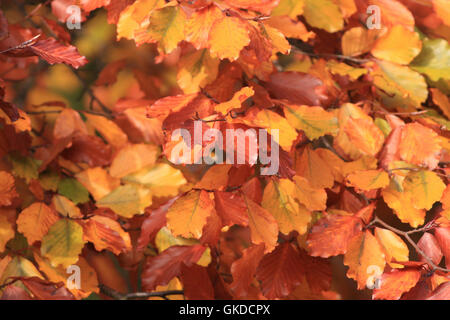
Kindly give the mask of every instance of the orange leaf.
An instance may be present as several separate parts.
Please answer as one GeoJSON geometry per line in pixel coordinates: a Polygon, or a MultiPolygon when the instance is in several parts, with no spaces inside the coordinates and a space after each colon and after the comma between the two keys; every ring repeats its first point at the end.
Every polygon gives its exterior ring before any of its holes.
{"type": "Polygon", "coordinates": [[[367,229],[365,232],[354,238],[349,243],[347,251],[344,257],[344,264],[348,266],[347,276],[355,280],[358,285],[358,289],[363,289],[369,282],[371,276],[373,276],[371,270],[376,268],[381,272],[383,272],[386,263],[385,256],[380,245],[375,237],[367,229]]]}
{"type": "Polygon", "coordinates": [[[395,300],[399,300],[403,293],[407,292],[416,285],[420,278],[421,274],[419,270],[410,268],[411,269],[399,270],[394,270],[390,272],[385,273],[381,276],[380,283],[380,288],[375,289],[373,292],[373,299],[378,299],[395,300]]]}
{"type": "Polygon", "coordinates": [[[12,204],[12,200],[18,196],[18,195],[15,188],[15,181],[13,176],[9,173],[5,171],[0,171],[0,205],[3,206],[8,206],[12,204]]]}
{"type": "Polygon", "coordinates": [[[247,296],[249,289],[254,278],[255,273],[260,262],[263,257],[264,253],[264,244],[258,244],[250,247],[244,250],[241,258],[234,261],[231,266],[231,273],[233,277],[233,281],[230,286],[230,288],[233,292],[236,297],[243,297],[247,296]]]}
{"type": "Polygon", "coordinates": [[[24,209],[20,214],[17,220],[18,231],[22,233],[27,239],[29,245],[33,245],[37,241],[41,241],[43,237],[47,234],[49,229],[55,222],[59,220],[59,217],[54,210],[49,207],[44,203],[36,202],[24,209]]]}
{"type": "Polygon", "coordinates": [[[354,216],[336,215],[328,215],[317,222],[312,228],[308,235],[307,242],[308,247],[312,256],[319,256],[327,259],[328,257],[346,253],[349,242],[352,238],[361,233],[363,224],[360,218],[354,216]],[[333,242],[329,240],[333,238],[333,242]]]}
{"type": "Polygon", "coordinates": [[[181,235],[186,238],[191,238],[191,237],[199,239],[201,237],[203,228],[206,223],[207,219],[211,214],[212,210],[214,210],[213,203],[208,192],[204,191],[193,190],[184,196],[177,199],[167,212],[167,225],[175,236],[181,235]]]}
{"type": "Polygon", "coordinates": [[[399,154],[403,160],[416,165],[428,167],[431,169],[435,169],[439,163],[441,148],[439,137],[434,131],[416,122],[405,125],[402,131],[401,140],[399,146],[399,154]],[[425,141],[428,143],[423,143],[425,141]]]}
{"type": "Polygon", "coordinates": [[[83,224],[83,235],[86,240],[94,244],[97,251],[102,251],[103,249],[107,249],[113,253],[118,255],[131,249],[131,243],[129,234],[123,230],[118,222],[107,217],[96,215],[83,224]]]}

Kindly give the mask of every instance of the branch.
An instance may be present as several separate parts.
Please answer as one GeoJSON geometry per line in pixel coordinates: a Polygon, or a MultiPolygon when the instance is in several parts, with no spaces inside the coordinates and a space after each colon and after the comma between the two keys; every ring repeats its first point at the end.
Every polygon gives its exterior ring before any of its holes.
{"type": "Polygon", "coordinates": [[[166,296],[175,295],[182,295],[184,294],[183,290],[171,290],[155,292],[137,292],[125,294],[119,292],[102,284],[99,285],[101,293],[117,300],[123,300],[142,299],[146,299],[152,297],[160,297],[166,300],[170,300],[166,296]]]}
{"type": "Polygon", "coordinates": [[[291,50],[301,54],[310,56],[316,58],[322,58],[320,57],[327,58],[333,58],[350,61],[355,63],[362,64],[368,62],[372,60],[366,59],[361,59],[343,55],[338,54],[314,53],[307,52],[300,49],[294,45],[290,44],[293,50],[291,50]]]}
{"type": "Polygon", "coordinates": [[[425,232],[435,227],[434,223],[430,223],[421,228],[408,231],[402,231],[396,228],[391,226],[377,217],[375,217],[372,221],[367,227],[377,223],[381,225],[387,229],[395,233],[404,237],[411,245],[426,261],[432,269],[433,272],[437,270],[449,273],[450,269],[440,267],[434,263],[430,257],[428,257],[422,249],[418,247],[416,243],[411,239],[410,234],[420,232],[425,232]]]}

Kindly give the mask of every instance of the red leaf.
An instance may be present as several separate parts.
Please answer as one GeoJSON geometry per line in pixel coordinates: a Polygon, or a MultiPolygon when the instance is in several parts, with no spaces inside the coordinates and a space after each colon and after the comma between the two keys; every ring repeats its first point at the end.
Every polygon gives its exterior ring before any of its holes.
{"type": "Polygon", "coordinates": [[[210,247],[214,247],[218,242],[220,238],[222,226],[223,226],[222,220],[215,210],[212,210],[210,215],[207,219],[207,221],[202,231],[202,236],[199,242],[203,245],[209,245],[210,247]]]}
{"type": "Polygon", "coordinates": [[[172,246],[161,253],[157,256],[148,259],[142,274],[142,280],[143,288],[147,291],[154,290],[157,285],[167,285],[171,279],[179,275],[181,271],[181,267],[183,263],[189,267],[191,266],[199,260],[206,248],[201,245],[196,245],[192,246],[172,246]]]}
{"type": "Polygon", "coordinates": [[[42,300],[75,300],[75,298],[70,291],[64,287],[64,283],[55,284],[51,282],[35,277],[29,278],[20,278],[21,281],[25,286],[37,299],[42,300]]]}
{"type": "Polygon", "coordinates": [[[309,74],[298,72],[279,72],[271,75],[270,79],[266,87],[271,94],[273,96],[278,99],[286,99],[293,103],[303,105],[320,106],[322,101],[327,100],[327,96],[323,93],[324,89],[323,84],[321,80],[309,74]]]}
{"type": "MultiPolygon", "coordinates": [[[[437,265],[439,264],[443,256],[443,255],[438,242],[434,236],[430,233],[426,232],[426,234],[425,232],[419,241],[418,240],[417,246],[437,265]]],[[[421,257],[421,261],[426,261],[424,257],[421,257]]]]}
{"type": "Polygon", "coordinates": [[[362,222],[360,218],[354,216],[330,215],[319,220],[313,227],[309,233],[307,243],[312,256],[319,256],[325,258],[346,253],[349,241],[362,230],[362,222]],[[331,242],[330,239],[334,239],[331,242]]]}
{"type": "Polygon", "coordinates": [[[240,195],[236,193],[232,192],[215,191],[214,194],[215,201],[215,205],[217,213],[221,218],[224,226],[231,226],[235,224],[246,226],[248,225],[248,221],[247,208],[244,201],[240,195]]]}
{"type": "Polygon", "coordinates": [[[196,264],[194,264],[188,267],[182,263],[181,270],[181,280],[183,284],[184,294],[187,299],[192,300],[210,300],[214,299],[214,289],[211,282],[207,269],[196,264]]]}
{"type": "Polygon", "coordinates": [[[281,298],[289,295],[296,285],[297,286],[302,281],[304,273],[302,261],[297,251],[292,247],[290,243],[282,243],[273,252],[266,255],[261,261],[257,269],[256,274],[257,279],[261,282],[261,289],[264,296],[269,299],[281,298]]]}
{"type": "Polygon", "coordinates": [[[14,122],[18,120],[20,116],[17,108],[12,104],[8,102],[1,100],[0,101],[0,107],[9,118],[12,122],[14,122]]]}
{"type": "Polygon", "coordinates": [[[32,299],[25,289],[22,288],[14,285],[8,285],[3,291],[3,293],[0,300],[32,300],[32,299]]]}
{"type": "Polygon", "coordinates": [[[67,46],[58,42],[53,38],[47,38],[49,39],[41,40],[37,41],[36,43],[29,47],[32,51],[32,52],[48,62],[49,64],[62,63],[68,64],[77,69],[81,66],[85,65],[88,61],[85,57],[80,55],[76,47],[69,45],[67,46]]]}
{"type": "Polygon", "coordinates": [[[72,145],[71,147],[63,152],[63,156],[68,159],[74,162],[86,162],[90,167],[99,166],[104,166],[110,164],[112,151],[110,145],[106,145],[98,136],[92,136],[84,135],[82,136],[77,136],[73,138],[72,145]]]}
{"type": "Polygon", "coordinates": [[[403,293],[407,292],[416,285],[420,278],[421,274],[419,270],[415,269],[406,269],[404,270],[395,270],[391,272],[385,273],[381,276],[380,288],[374,290],[373,295],[373,299],[377,299],[396,300],[400,299],[403,293]]]}
{"type": "Polygon", "coordinates": [[[264,244],[258,244],[260,245],[255,245],[244,250],[241,258],[233,262],[231,266],[231,272],[233,277],[233,281],[229,287],[237,298],[246,297],[248,293],[249,288],[254,278],[255,273],[259,263],[264,255],[264,244]]]}
{"type": "Polygon", "coordinates": [[[307,254],[303,249],[299,253],[301,258],[303,262],[303,267],[305,271],[306,279],[312,292],[319,294],[323,291],[327,291],[330,290],[332,278],[332,274],[331,265],[329,261],[325,259],[316,257],[312,257],[307,254]]]}
{"type": "Polygon", "coordinates": [[[157,233],[162,227],[166,225],[166,215],[168,210],[178,197],[175,197],[155,210],[151,211],[150,216],[146,217],[141,227],[141,233],[138,239],[138,243],[137,250],[144,250],[148,243],[153,240],[157,233]]]}
{"type": "Polygon", "coordinates": [[[450,282],[446,282],[442,284],[436,289],[432,292],[431,296],[428,297],[427,300],[450,300],[450,282]]]}
{"type": "Polygon", "coordinates": [[[447,268],[450,268],[450,228],[446,228],[438,227],[440,228],[436,228],[434,234],[437,241],[445,257],[445,261],[447,268]]]}

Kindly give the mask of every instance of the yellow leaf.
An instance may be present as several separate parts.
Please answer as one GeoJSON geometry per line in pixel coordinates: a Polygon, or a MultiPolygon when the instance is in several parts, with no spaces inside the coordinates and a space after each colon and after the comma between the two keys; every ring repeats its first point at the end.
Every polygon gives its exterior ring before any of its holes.
{"type": "Polygon", "coordinates": [[[358,171],[351,174],[347,176],[347,180],[349,185],[357,188],[364,191],[367,191],[375,189],[383,188],[389,185],[389,176],[385,171],[381,170],[368,170],[366,171],[358,171]]]}
{"type": "Polygon", "coordinates": [[[400,111],[416,111],[417,108],[420,108],[422,103],[426,101],[428,94],[426,81],[423,76],[406,66],[403,66],[386,61],[378,60],[370,72],[376,87],[379,88],[378,92],[382,98],[382,103],[386,106],[392,109],[396,109],[400,111]]]}
{"type": "Polygon", "coordinates": [[[383,145],[385,137],[382,131],[374,124],[373,120],[369,117],[370,118],[359,118],[357,119],[349,118],[345,124],[344,128],[343,128],[348,137],[350,142],[357,148],[366,154],[374,156],[378,153],[383,145]]]}
{"type": "Polygon", "coordinates": [[[250,126],[255,126],[265,128],[268,132],[280,146],[284,151],[290,151],[291,147],[298,135],[296,131],[285,118],[274,112],[270,110],[264,109],[257,112],[255,108],[255,112],[247,114],[243,119],[244,123],[250,126]]]}
{"type": "Polygon", "coordinates": [[[23,257],[20,256],[16,256],[11,259],[4,258],[0,263],[0,265],[5,261],[10,260],[6,267],[0,275],[0,284],[4,284],[7,279],[11,277],[37,277],[43,280],[43,276],[40,273],[36,268],[32,262],[23,257]]]}
{"type": "Polygon", "coordinates": [[[400,64],[408,64],[420,53],[422,46],[418,33],[411,31],[401,25],[397,25],[389,30],[387,34],[377,40],[374,47],[372,48],[371,53],[377,58],[400,64]]]}
{"type": "MultiPolygon", "coordinates": [[[[76,298],[80,299],[85,298],[94,292],[99,294],[98,280],[96,272],[88,263],[85,258],[81,257],[75,265],[80,268],[80,288],[71,288],[67,287],[76,298]]],[[[70,274],[66,268],[61,265],[56,268],[52,266],[49,260],[40,256],[37,252],[34,252],[34,258],[38,265],[40,270],[46,275],[47,279],[55,283],[61,282],[65,284],[68,282],[68,278],[70,274]]]]}
{"type": "Polygon", "coordinates": [[[298,231],[301,235],[306,232],[308,224],[311,220],[311,213],[303,205],[296,202],[294,197],[296,193],[296,185],[288,179],[281,179],[277,181],[271,180],[265,188],[262,201],[262,207],[272,214],[275,218],[279,227],[279,231],[287,235],[292,231],[298,231]]]}
{"type": "Polygon", "coordinates": [[[141,24],[148,15],[150,13],[156,8],[161,7],[165,2],[162,0],[137,0],[122,11],[120,15],[119,20],[117,24],[117,40],[124,38],[132,40],[134,36],[135,31],[139,28],[141,24]]]}
{"type": "Polygon", "coordinates": [[[290,18],[295,19],[295,18],[303,13],[304,2],[306,2],[303,0],[280,0],[280,2],[277,7],[274,8],[271,13],[271,16],[279,16],[288,15],[290,18]]]}
{"type": "Polygon", "coordinates": [[[155,9],[150,15],[148,22],[149,23],[143,32],[139,31],[139,35],[135,32],[136,42],[139,45],[146,42],[157,43],[164,53],[168,54],[177,48],[179,42],[183,40],[185,35],[186,15],[182,9],[178,6],[167,6],[163,8],[155,9]]]}
{"type": "Polygon", "coordinates": [[[402,239],[398,235],[387,229],[380,228],[376,227],[375,230],[375,236],[378,241],[382,247],[384,252],[386,256],[386,260],[392,268],[403,268],[401,264],[391,263],[392,259],[399,262],[409,261],[409,251],[408,247],[402,239]]]}
{"type": "Polygon", "coordinates": [[[418,209],[423,209],[427,210],[431,209],[435,202],[440,200],[444,190],[445,190],[446,186],[440,177],[434,172],[429,171],[421,170],[417,172],[412,172],[405,177],[403,184],[404,192],[410,193],[410,198],[411,196],[413,206],[418,209]]]}
{"type": "Polygon", "coordinates": [[[368,30],[362,27],[353,27],[345,32],[341,39],[341,45],[343,54],[347,56],[356,56],[370,51],[372,47],[375,42],[380,31],[376,29],[368,30]]]}
{"type": "Polygon", "coordinates": [[[331,0],[305,0],[304,16],[309,25],[314,27],[323,29],[331,33],[336,32],[342,29],[344,25],[344,22],[342,14],[338,6],[331,0]]]}
{"type": "Polygon", "coordinates": [[[374,268],[378,269],[382,273],[386,264],[385,255],[380,245],[375,237],[367,230],[351,240],[348,246],[347,252],[344,257],[344,264],[349,267],[347,274],[348,277],[354,279],[357,283],[358,290],[366,287],[369,278],[373,276],[374,268]]]}
{"type": "Polygon", "coordinates": [[[15,233],[14,230],[13,225],[8,221],[7,216],[3,215],[0,215],[0,254],[4,251],[6,244],[10,239],[14,238],[15,233]]]}
{"type": "Polygon", "coordinates": [[[291,125],[297,129],[303,130],[308,138],[312,140],[327,134],[335,135],[338,129],[338,122],[334,115],[326,111],[321,107],[317,107],[290,105],[285,105],[284,110],[286,118],[291,125]]]}
{"type": "Polygon", "coordinates": [[[83,234],[83,229],[77,222],[67,219],[60,219],[50,227],[48,234],[43,238],[41,248],[41,255],[49,259],[53,267],[60,265],[67,267],[77,262],[82,249],[84,245],[83,234]]]}
{"type": "Polygon", "coordinates": [[[141,184],[150,190],[151,194],[156,197],[168,197],[177,195],[179,188],[187,183],[187,182],[180,170],[174,168],[168,164],[164,163],[159,163],[149,168],[145,168],[135,173],[124,177],[123,180],[126,181],[141,184]]]}
{"type": "Polygon", "coordinates": [[[418,209],[413,206],[413,201],[411,192],[404,192],[399,188],[398,183],[393,179],[388,187],[384,188],[382,192],[383,198],[387,205],[391,208],[401,221],[405,223],[409,223],[412,227],[416,228],[424,223],[425,216],[426,212],[422,209],[418,209]]]}
{"type": "Polygon", "coordinates": [[[81,172],[77,173],[75,176],[78,181],[91,193],[95,200],[99,200],[100,199],[109,193],[120,185],[120,179],[111,177],[108,172],[104,169],[100,167],[96,167],[94,168],[90,168],[81,172]]]}
{"type": "Polygon", "coordinates": [[[107,142],[116,148],[120,148],[127,144],[128,140],[127,136],[118,125],[114,122],[102,116],[85,113],[87,120],[88,124],[92,125],[105,139],[107,142]]]}
{"type": "Polygon", "coordinates": [[[277,223],[274,217],[266,210],[249,198],[243,193],[242,196],[244,200],[246,207],[249,220],[248,224],[250,229],[251,239],[252,243],[256,244],[265,243],[265,253],[273,251],[277,244],[279,231],[277,223]]]}
{"type": "Polygon", "coordinates": [[[312,187],[317,188],[331,188],[334,183],[334,177],[332,172],[328,165],[316,152],[316,150],[312,150],[308,144],[304,149],[299,158],[296,152],[295,166],[295,170],[299,176],[306,178],[312,187]]]}
{"type": "Polygon", "coordinates": [[[306,178],[299,176],[294,176],[293,179],[296,185],[295,192],[295,198],[309,210],[313,211],[316,210],[326,210],[326,204],[327,196],[326,191],[322,188],[313,188],[306,178]]]}
{"type": "Polygon", "coordinates": [[[121,178],[131,173],[138,171],[143,168],[150,165],[154,164],[157,158],[158,154],[158,149],[156,146],[147,144],[133,144],[127,146],[123,148],[117,153],[112,162],[110,169],[110,175],[113,177],[121,178]]]}
{"type": "Polygon", "coordinates": [[[254,95],[254,90],[250,87],[243,87],[242,89],[235,93],[232,99],[226,102],[218,104],[214,107],[216,111],[221,113],[225,115],[230,111],[233,109],[240,108],[242,103],[254,95]]]}
{"type": "Polygon", "coordinates": [[[214,210],[214,205],[209,195],[206,191],[193,190],[186,195],[177,199],[167,212],[167,225],[175,236],[182,236],[186,238],[194,238],[198,239],[201,237],[203,228],[206,223],[207,218],[211,215],[211,211],[214,210]]]}
{"type": "Polygon", "coordinates": [[[105,207],[109,208],[119,215],[126,218],[130,218],[137,214],[143,214],[145,208],[151,205],[152,201],[151,193],[148,189],[140,188],[130,184],[120,186],[107,195],[102,198],[97,202],[97,206],[101,207],[105,207]]]}
{"type": "Polygon", "coordinates": [[[49,207],[43,203],[37,202],[31,205],[23,210],[18,217],[17,222],[18,231],[24,235],[27,239],[29,245],[33,245],[37,241],[41,241],[42,239],[47,233],[49,229],[55,222],[59,220],[58,215],[49,207]]]}
{"type": "Polygon", "coordinates": [[[82,214],[79,208],[71,201],[65,197],[60,195],[55,195],[52,200],[52,203],[56,211],[62,215],[66,217],[73,218],[78,218],[82,217],[82,214]]]}
{"type": "Polygon", "coordinates": [[[226,59],[233,61],[238,58],[241,50],[250,43],[249,31],[248,31],[247,27],[243,21],[236,17],[229,17],[227,16],[215,22],[210,32],[209,41],[211,56],[220,58],[221,60],[226,59]]]}
{"type": "Polygon", "coordinates": [[[182,56],[179,62],[179,67],[177,75],[177,82],[185,94],[195,93],[216,79],[220,60],[216,58],[211,57],[208,50],[205,49],[193,52],[182,56]]]}

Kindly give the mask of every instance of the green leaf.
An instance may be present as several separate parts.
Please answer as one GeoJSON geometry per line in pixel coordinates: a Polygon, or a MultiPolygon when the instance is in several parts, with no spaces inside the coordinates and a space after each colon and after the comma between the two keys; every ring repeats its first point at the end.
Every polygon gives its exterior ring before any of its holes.
{"type": "Polygon", "coordinates": [[[75,204],[82,203],[89,201],[89,192],[81,183],[74,179],[70,178],[65,178],[60,181],[58,185],[58,193],[66,197],[74,202],[75,204]]]}
{"type": "Polygon", "coordinates": [[[440,79],[449,80],[450,78],[450,45],[446,40],[442,39],[425,39],[423,42],[423,47],[421,53],[413,61],[410,65],[412,69],[413,69],[428,76],[431,80],[436,81],[440,79]]]}
{"type": "Polygon", "coordinates": [[[50,227],[48,234],[43,238],[41,248],[41,255],[49,259],[53,267],[60,265],[66,267],[77,262],[80,254],[84,245],[83,234],[83,228],[76,222],[69,219],[60,219],[50,227]]]}
{"type": "Polygon", "coordinates": [[[39,174],[38,173],[38,169],[42,161],[34,159],[30,157],[26,157],[16,154],[9,154],[9,158],[13,166],[13,170],[15,175],[26,180],[27,183],[29,183],[31,179],[37,179],[39,174]]]}

